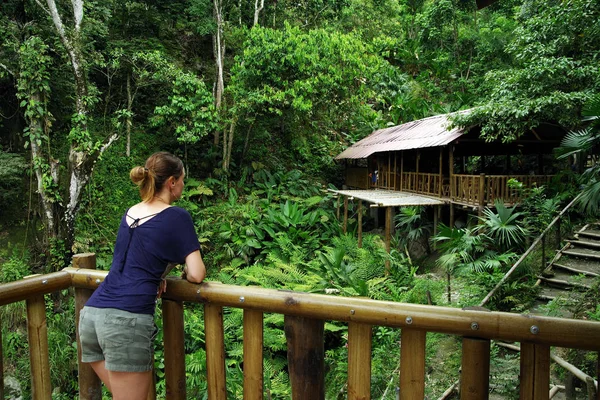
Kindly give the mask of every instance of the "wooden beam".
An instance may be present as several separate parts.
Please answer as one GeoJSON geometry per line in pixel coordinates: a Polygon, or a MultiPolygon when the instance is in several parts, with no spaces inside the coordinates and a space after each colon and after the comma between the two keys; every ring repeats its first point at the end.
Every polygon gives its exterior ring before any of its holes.
{"type": "Polygon", "coordinates": [[[346,234],[347,232],[348,214],[348,197],[346,196],[344,196],[344,209],[343,228],[343,234],[346,234]]]}
{"type": "Polygon", "coordinates": [[[438,193],[438,197],[442,198],[443,188],[443,147],[440,147],[439,152],[439,182],[438,193]]]}
{"type": "Polygon", "coordinates": [[[464,337],[462,343],[462,364],[460,384],[460,396],[461,400],[476,400],[488,398],[489,390],[490,354],[490,341],[485,339],[470,338],[464,337]]]}
{"type": "Polygon", "coordinates": [[[44,400],[52,398],[52,388],[50,378],[49,353],[47,331],[45,301],[43,295],[37,295],[26,300],[27,314],[27,318],[28,340],[30,356],[31,390],[31,399],[36,400],[44,400]]]}
{"type": "MultiPolygon", "coordinates": [[[[102,384],[99,378],[94,371],[89,363],[81,363],[81,351],[79,327],[79,323],[81,310],[93,292],[93,290],[84,288],[75,288],[75,324],[77,349],[78,371],[79,398],[82,400],[101,400],[102,396],[102,384]]],[[[96,270],[96,255],[91,253],[73,255],[72,264],[74,268],[80,268],[96,270]]]]}
{"type": "Polygon", "coordinates": [[[449,168],[450,190],[450,199],[454,201],[456,194],[455,192],[456,190],[454,182],[454,162],[453,145],[449,145],[449,168]]]}
{"type": "Polygon", "coordinates": [[[370,400],[371,376],[371,357],[372,329],[371,325],[349,322],[348,327],[348,400],[370,400]]]}
{"type": "Polygon", "coordinates": [[[225,365],[223,314],[221,306],[208,303],[204,305],[205,329],[206,351],[207,383],[208,389],[208,400],[227,400],[225,365]]]}
{"type": "Polygon", "coordinates": [[[299,399],[324,400],[325,394],[324,378],[325,374],[324,361],[324,321],[315,319],[284,315],[284,326],[287,343],[288,367],[290,381],[292,389],[292,399],[299,399]]]}
{"type": "Polygon", "coordinates": [[[401,161],[400,180],[400,190],[401,192],[404,188],[404,181],[403,183],[404,175],[404,151],[402,151],[401,154],[401,161]]]}
{"type": "Polygon", "coordinates": [[[547,400],[549,392],[550,364],[550,346],[546,345],[523,342],[521,345],[520,370],[520,400],[547,400]]]}
{"type": "Polygon", "coordinates": [[[424,399],[425,377],[425,354],[426,332],[419,330],[406,328],[401,331],[401,354],[400,387],[400,400],[405,400],[424,399]]]}
{"type": "Polygon", "coordinates": [[[243,334],[244,358],[243,369],[244,375],[243,398],[246,400],[263,400],[263,313],[260,311],[244,309],[243,326],[243,334]]]}
{"type": "Polygon", "coordinates": [[[169,400],[186,400],[186,381],[185,360],[184,313],[183,302],[163,299],[162,303],[163,319],[163,337],[166,391],[166,398],[169,400]]]}

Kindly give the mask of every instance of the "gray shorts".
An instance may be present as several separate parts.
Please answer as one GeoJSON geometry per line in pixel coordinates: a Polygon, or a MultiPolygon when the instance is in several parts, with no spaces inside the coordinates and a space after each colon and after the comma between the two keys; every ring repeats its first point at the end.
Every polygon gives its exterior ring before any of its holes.
{"type": "Polygon", "coordinates": [[[157,331],[152,314],[137,314],[110,308],[98,308],[85,306],[80,312],[79,331],[79,337],[82,351],[81,362],[95,362],[104,360],[106,369],[110,371],[129,372],[143,372],[151,370],[153,366],[153,341],[157,331]]]}

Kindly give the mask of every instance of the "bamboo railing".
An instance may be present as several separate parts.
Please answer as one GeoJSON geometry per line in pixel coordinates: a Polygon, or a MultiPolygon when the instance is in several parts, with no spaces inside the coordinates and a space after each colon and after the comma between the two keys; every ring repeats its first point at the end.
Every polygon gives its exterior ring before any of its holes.
{"type": "MultiPolygon", "coordinates": [[[[518,341],[521,347],[520,400],[547,399],[549,391],[549,368],[550,346],[556,346],[600,351],[600,323],[595,322],[410,304],[304,293],[208,282],[198,285],[176,278],[168,278],[167,290],[163,297],[165,376],[167,399],[186,399],[183,328],[183,302],[203,303],[207,359],[208,399],[226,399],[225,357],[223,327],[223,307],[243,308],[244,312],[244,400],[263,399],[262,338],[264,313],[280,313],[285,315],[285,330],[288,346],[288,365],[293,399],[324,399],[324,354],[323,331],[324,321],[331,320],[348,323],[348,399],[370,399],[372,325],[401,328],[400,359],[400,400],[424,399],[425,386],[425,348],[427,331],[461,336],[463,342],[460,390],[461,399],[487,399],[489,387],[490,340],[518,341]]],[[[83,268],[71,267],[59,272],[0,285],[0,305],[27,299],[29,336],[32,362],[32,399],[50,399],[47,335],[45,325],[44,294],[75,286],[78,310],[86,296],[99,285],[108,272],[83,268]]],[[[100,387],[97,379],[85,373],[87,364],[79,364],[80,399],[98,399],[100,387]]],[[[79,255],[74,261],[75,266],[93,268],[94,255],[79,255]]]]}

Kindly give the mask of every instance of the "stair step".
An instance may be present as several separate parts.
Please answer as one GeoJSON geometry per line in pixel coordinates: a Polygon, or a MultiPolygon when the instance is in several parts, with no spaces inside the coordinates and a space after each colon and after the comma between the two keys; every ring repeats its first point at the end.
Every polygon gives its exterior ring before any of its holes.
{"type": "Polygon", "coordinates": [[[563,254],[569,255],[571,256],[585,258],[589,259],[600,260],[600,254],[595,254],[585,253],[569,250],[565,250],[567,251],[563,251],[563,254]]]}
{"type": "Polygon", "coordinates": [[[587,289],[591,289],[591,287],[587,285],[579,283],[573,283],[566,281],[557,279],[542,277],[544,276],[538,276],[538,277],[541,281],[563,287],[574,288],[587,289]]]}
{"type": "Polygon", "coordinates": [[[596,249],[600,250],[600,240],[599,242],[583,240],[575,240],[570,242],[572,243],[570,244],[577,246],[594,249],[596,249]]]}
{"type": "Polygon", "coordinates": [[[596,232],[586,231],[581,231],[577,233],[578,236],[582,236],[590,238],[592,238],[600,240],[600,233],[596,232]]]}
{"type": "Polygon", "coordinates": [[[582,274],[587,276],[596,277],[600,276],[600,274],[598,274],[594,272],[583,270],[578,269],[568,266],[561,264],[555,263],[551,266],[556,268],[561,269],[577,274],[582,274]]]}

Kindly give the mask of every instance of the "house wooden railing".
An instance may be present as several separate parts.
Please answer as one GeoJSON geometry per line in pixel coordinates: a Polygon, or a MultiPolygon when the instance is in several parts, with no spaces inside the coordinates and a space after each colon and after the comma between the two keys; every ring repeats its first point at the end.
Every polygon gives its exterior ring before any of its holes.
{"type": "Polygon", "coordinates": [[[548,184],[553,175],[481,175],[454,174],[450,177],[435,173],[407,172],[397,173],[384,170],[380,171],[377,182],[373,183],[369,180],[367,168],[349,168],[346,172],[346,186],[353,188],[364,189],[375,188],[401,191],[427,195],[449,200],[460,204],[478,206],[492,206],[496,199],[503,199],[505,204],[514,204],[522,201],[523,191],[509,186],[507,181],[514,179],[520,182],[523,188],[537,187],[548,184]]]}
{"type": "MultiPolygon", "coordinates": [[[[484,399],[488,397],[490,362],[490,340],[520,341],[520,399],[547,399],[549,392],[550,364],[550,346],[600,351],[600,323],[596,322],[390,302],[322,295],[209,282],[198,285],[176,278],[170,278],[162,301],[164,328],[165,375],[167,399],[186,399],[184,353],[183,302],[204,303],[208,396],[210,400],[226,399],[225,357],[223,327],[223,307],[235,307],[244,309],[244,400],[263,399],[263,313],[285,314],[285,330],[288,346],[288,365],[293,399],[324,399],[324,350],[323,333],[324,321],[333,320],[348,323],[348,399],[370,399],[372,325],[401,328],[400,360],[400,399],[407,400],[423,399],[425,387],[425,345],[427,331],[462,336],[462,367],[460,387],[461,399],[484,399]]],[[[76,324],[79,310],[86,298],[106,276],[107,272],[71,267],[59,272],[0,285],[0,306],[25,299],[27,306],[33,399],[51,399],[47,335],[45,321],[44,294],[75,286],[76,306],[76,324]]],[[[86,364],[79,364],[80,399],[99,399],[100,385],[86,364]]],[[[95,262],[94,255],[79,255],[74,258],[74,265],[92,267],[95,262]]]]}

